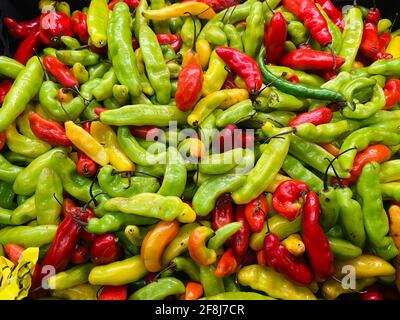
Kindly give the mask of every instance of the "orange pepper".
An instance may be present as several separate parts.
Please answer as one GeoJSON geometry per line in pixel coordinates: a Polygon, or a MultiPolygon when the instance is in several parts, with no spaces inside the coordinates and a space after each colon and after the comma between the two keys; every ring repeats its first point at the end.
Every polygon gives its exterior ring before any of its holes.
{"type": "Polygon", "coordinates": [[[233,248],[229,248],[221,257],[219,261],[215,270],[215,276],[218,278],[222,278],[230,275],[236,272],[239,266],[239,264],[234,254],[233,248]]]}
{"type": "Polygon", "coordinates": [[[203,296],[203,288],[201,284],[196,282],[188,282],[186,285],[185,295],[184,296],[184,300],[197,300],[203,296]]]}
{"type": "Polygon", "coordinates": [[[151,272],[158,272],[162,270],[161,258],[165,248],[176,236],[179,230],[179,222],[174,220],[172,221],[161,221],[158,223],[148,232],[143,240],[141,248],[141,256],[144,262],[146,269],[151,272]]]}
{"type": "Polygon", "coordinates": [[[206,247],[206,242],[212,235],[213,237],[214,232],[211,228],[204,226],[199,226],[193,230],[190,234],[188,243],[188,247],[189,253],[192,259],[198,263],[202,265],[210,265],[216,261],[216,254],[215,250],[206,247]]]}
{"type": "Polygon", "coordinates": [[[338,156],[340,152],[340,149],[333,144],[331,143],[322,143],[319,145],[334,156],[338,156]]]}

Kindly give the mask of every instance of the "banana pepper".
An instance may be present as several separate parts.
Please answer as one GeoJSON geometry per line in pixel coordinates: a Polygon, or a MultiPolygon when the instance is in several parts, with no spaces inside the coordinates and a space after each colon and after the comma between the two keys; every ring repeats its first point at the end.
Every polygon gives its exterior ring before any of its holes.
{"type": "Polygon", "coordinates": [[[216,14],[214,10],[206,4],[202,2],[194,2],[190,1],[190,2],[175,3],[175,4],[156,10],[144,10],[143,15],[147,19],[159,21],[162,20],[166,20],[174,17],[185,16],[189,13],[192,15],[197,16],[201,19],[209,20],[213,18],[216,14]]]}

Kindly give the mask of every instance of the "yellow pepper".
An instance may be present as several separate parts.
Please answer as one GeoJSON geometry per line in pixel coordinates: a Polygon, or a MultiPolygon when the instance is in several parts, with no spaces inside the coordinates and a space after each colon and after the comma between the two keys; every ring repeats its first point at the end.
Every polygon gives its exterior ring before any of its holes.
{"type": "Polygon", "coordinates": [[[287,248],[289,252],[295,256],[300,256],[304,254],[305,250],[305,246],[299,234],[292,234],[284,240],[282,242],[283,245],[287,248]]]}
{"type": "Polygon", "coordinates": [[[207,40],[203,39],[201,39],[196,42],[196,50],[199,55],[200,60],[200,64],[203,69],[207,67],[208,66],[211,54],[211,48],[210,44],[207,40]]]}
{"type": "Polygon", "coordinates": [[[224,61],[219,57],[215,50],[211,54],[209,61],[209,66],[207,70],[204,74],[204,78],[203,82],[202,93],[203,96],[207,96],[214,92],[220,90],[224,83],[229,72],[225,69],[226,65],[224,61]]]}
{"type": "Polygon", "coordinates": [[[157,10],[144,10],[143,15],[145,18],[153,20],[166,20],[170,18],[181,16],[187,16],[189,13],[195,16],[197,16],[201,19],[209,20],[213,18],[216,14],[214,10],[206,4],[201,2],[195,2],[189,1],[191,2],[186,2],[176,3],[157,10]]]}
{"type": "Polygon", "coordinates": [[[238,280],[241,285],[246,286],[250,286],[253,290],[261,291],[272,297],[285,300],[316,300],[316,297],[308,287],[300,286],[295,284],[289,280],[283,275],[266,266],[256,265],[249,265],[241,268],[238,274],[238,280]]]}
{"type": "Polygon", "coordinates": [[[239,88],[243,89],[247,89],[247,86],[245,82],[240,76],[236,76],[234,80],[235,85],[239,88]]]}
{"type": "Polygon", "coordinates": [[[117,137],[113,129],[109,126],[97,121],[91,123],[90,134],[102,145],[103,145],[108,155],[110,164],[115,167],[116,170],[121,171],[134,171],[135,167],[134,163],[129,159],[121,148],[118,142],[117,137]]]}
{"type": "Polygon", "coordinates": [[[133,245],[138,246],[140,246],[143,240],[141,234],[139,227],[138,227],[134,225],[127,225],[124,230],[124,233],[125,235],[133,245]]]}
{"type": "Polygon", "coordinates": [[[51,294],[54,298],[55,297],[67,300],[97,300],[97,294],[99,290],[102,287],[88,284],[82,284],[71,288],[60,290],[51,290],[51,294]]]}
{"type": "Polygon", "coordinates": [[[124,285],[129,283],[134,282],[144,277],[148,272],[146,268],[143,260],[140,255],[137,255],[121,261],[117,261],[106,265],[97,266],[92,269],[89,275],[88,279],[90,284],[95,285],[110,285],[115,286],[124,285]]]}
{"type": "Polygon", "coordinates": [[[247,90],[248,89],[232,89],[228,90],[228,97],[220,106],[221,109],[225,109],[230,107],[236,104],[249,98],[249,94],[247,90]]]}
{"type": "Polygon", "coordinates": [[[396,205],[392,205],[389,209],[388,214],[389,212],[390,226],[390,235],[392,238],[394,242],[396,247],[400,250],[400,207],[396,205]]]}
{"type": "Polygon", "coordinates": [[[284,181],[290,180],[292,179],[288,177],[280,174],[277,174],[276,176],[269,186],[267,187],[266,192],[274,193],[279,184],[284,181]]]}
{"type": "Polygon", "coordinates": [[[395,58],[400,58],[400,36],[396,36],[392,38],[385,52],[392,55],[394,59],[395,58]]]}
{"type": "Polygon", "coordinates": [[[325,299],[329,300],[333,300],[335,299],[342,294],[356,292],[358,292],[371,285],[375,283],[377,279],[375,278],[367,278],[363,279],[359,279],[355,281],[355,288],[353,289],[346,289],[341,282],[334,279],[330,279],[325,282],[322,286],[321,290],[323,295],[325,299]]]}
{"type": "Polygon", "coordinates": [[[66,135],[69,139],[77,148],[83,152],[95,162],[102,166],[108,165],[109,161],[109,156],[105,149],[97,140],[81,127],[77,125],[72,121],[68,121],[64,123],[66,135]]]}
{"type": "Polygon", "coordinates": [[[385,276],[390,276],[394,275],[396,270],[390,263],[383,259],[379,257],[371,255],[362,255],[356,258],[348,260],[340,260],[336,261],[335,266],[335,276],[339,278],[343,277],[348,273],[342,272],[342,268],[350,266],[355,269],[355,275],[357,279],[376,277],[385,276]]]}
{"type": "Polygon", "coordinates": [[[189,204],[185,203],[183,203],[183,211],[178,215],[177,220],[182,223],[191,223],[195,221],[197,217],[196,213],[189,204]]]}

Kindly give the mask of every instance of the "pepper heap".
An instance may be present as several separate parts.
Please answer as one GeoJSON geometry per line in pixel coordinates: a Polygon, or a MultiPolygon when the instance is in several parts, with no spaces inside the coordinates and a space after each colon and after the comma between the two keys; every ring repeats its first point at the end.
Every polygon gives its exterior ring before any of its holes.
{"type": "Polygon", "coordinates": [[[392,32],[392,21],[381,18],[379,9],[356,6],[337,8],[330,0],[206,1],[184,1],[171,4],[163,0],[91,0],[89,7],[72,12],[66,2],[40,1],[41,16],[21,23],[7,17],[3,20],[10,36],[21,42],[13,58],[0,55],[0,263],[0,299],[57,297],[62,299],[135,300],[177,299],[186,300],[209,299],[292,300],[339,299],[350,292],[361,300],[380,300],[399,297],[400,235],[400,30],[392,32]],[[7,275],[18,274],[20,257],[29,264],[28,276],[7,285],[7,275]],[[355,268],[355,289],[345,289],[341,283],[346,265],[355,268]]]}

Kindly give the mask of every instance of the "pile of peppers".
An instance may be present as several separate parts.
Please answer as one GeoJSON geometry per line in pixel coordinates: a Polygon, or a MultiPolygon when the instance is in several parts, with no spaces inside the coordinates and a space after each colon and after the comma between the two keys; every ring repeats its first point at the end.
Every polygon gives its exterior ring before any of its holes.
{"type": "Polygon", "coordinates": [[[381,17],[379,9],[356,5],[340,8],[329,0],[201,0],[170,3],[164,0],[91,0],[89,6],[73,12],[66,1],[40,0],[40,16],[26,22],[3,18],[9,36],[21,41],[13,57],[0,56],[0,257],[1,267],[0,298],[95,300],[303,300],[351,298],[361,300],[400,299],[400,30],[394,31],[392,21],[381,17]],[[23,279],[11,287],[7,281],[28,257],[32,257],[23,279]],[[353,288],[343,284],[352,275],[353,288]]]}

